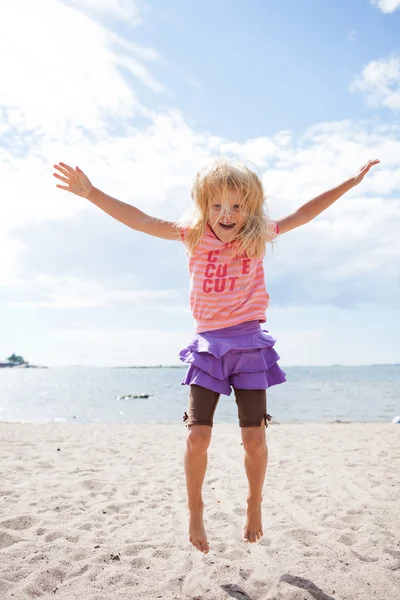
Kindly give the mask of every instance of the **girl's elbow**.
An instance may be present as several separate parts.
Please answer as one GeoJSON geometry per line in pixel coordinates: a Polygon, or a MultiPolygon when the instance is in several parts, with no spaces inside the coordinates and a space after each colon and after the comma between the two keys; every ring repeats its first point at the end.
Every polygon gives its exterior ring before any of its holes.
{"type": "Polygon", "coordinates": [[[311,221],[312,221],[315,216],[311,211],[307,210],[300,210],[296,216],[297,216],[298,226],[300,226],[306,224],[311,221]]]}

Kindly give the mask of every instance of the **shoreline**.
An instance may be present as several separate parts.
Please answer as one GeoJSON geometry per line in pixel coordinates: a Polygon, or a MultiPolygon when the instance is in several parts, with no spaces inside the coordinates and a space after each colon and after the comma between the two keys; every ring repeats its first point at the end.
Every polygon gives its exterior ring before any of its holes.
{"type": "MultiPolygon", "coordinates": [[[[75,420],[59,420],[53,421],[42,421],[38,422],[26,421],[4,421],[0,420],[0,425],[5,425],[9,424],[18,425],[47,426],[63,426],[67,425],[72,426],[90,426],[137,427],[154,427],[158,426],[169,427],[185,427],[183,423],[179,423],[175,422],[171,423],[145,423],[123,422],[92,422],[86,423],[75,420]]],[[[340,420],[328,421],[275,421],[273,420],[269,422],[268,427],[286,426],[329,425],[379,425],[386,426],[384,425],[394,426],[399,425],[391,420],[385,421],[380,420],[374,421],[344,421],[340,420]]],[[[221,426],[230,426],[239,428],[239,423],[214,422],[214,430],[221,426]]]]}

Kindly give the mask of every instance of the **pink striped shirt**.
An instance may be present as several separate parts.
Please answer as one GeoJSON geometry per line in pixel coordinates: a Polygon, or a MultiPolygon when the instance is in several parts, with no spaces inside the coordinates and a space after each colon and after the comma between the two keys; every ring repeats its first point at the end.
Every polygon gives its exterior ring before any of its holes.
{"type": "MultiPolygon", "coordinates": [[[[244,322],[256,320],[266,322],[266,312],[269,302],[269,296],[266,290],[264,277],[263,258],[257,259],[251,259],[244,257],[234,257],[232,252],[233,244],[224,242],[218,239],[211,228],[207,226],[206,233],[196,248],[192,257],[188,253],[190,281],[190,304],[193,317],[196,323],[196,333],[233,326],[244,322]]],[[[187,230],[181,229],[181,236],[184,243],[187,230]]],[[[278,225],[274,222],[274,232],[275,236],[279,234],[278,225]]]]}

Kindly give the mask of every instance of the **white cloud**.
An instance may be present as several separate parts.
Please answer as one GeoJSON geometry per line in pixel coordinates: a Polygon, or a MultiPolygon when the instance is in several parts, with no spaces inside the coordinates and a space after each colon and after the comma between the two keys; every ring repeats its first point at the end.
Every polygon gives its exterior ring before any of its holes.
{"type": "Polygon", "coordinates": [[[141,60],[155,60],[156,54],[147,49],[141,49],[109,32],[79,10],[65,5],[59,0],[38,0],[34,2],[9,2],[0,4],[0,54],[8,58],[0,62],[0,109],[2,113],[2,132],[13,136],[18,132],[31,135],[31,142],[44,131],[48,137],[64,136],[68,141],[78,141],[82,136],[82,128],[86,132],[104,132],[111,120],[123,119],[127,122],[145,110],[138,101],[134,89],[121,75],[120,67],[127,69],[133,76],[152,89],[160,93],[164,87],[153,78],[141,60]],[[21,20],[21,10],[25,16],[21,20]]]}
{"type": "Polygon", "coordinates": [[[374,61],[365,66],[360,76],[353,81],[350,87],[350,91],[360,91],[365,93],[370,106],[375,107],[385,107],[394,110],[400,109],[400,56],[392,56],[388,58],[374,61]]]}
{"type": "Polygon", "coordinates": [[[156,290],[108,288],[103,282],[92,280],[88,277],[82,278],[75,276],[50,276],[43,274],[38,274],[33,277],[29,287],[25,284],[25,289],[32,294],[37,293],[44,299],[36,300],[26,300],[8,303],[12,306],[22,308],[33,308],[71,309],[115,306],[119,303],[128,303],[133,307],[141,307],[152,308],[168,312],[174,311],[185,312],[187,291],[178,289],[162,289],[156,290]]]}
{"type": "Polygon", "coordinates": [[[277,153],[279,149],[279,139],[278,141],[265,137],[259,137],[261,138],[251,139],[242,144],[231,142],[222,142],[220,145],[220,151],[225,155],[232,155],[237,158],[255,163],[257,167],[265,166],[277,153]]]}
{"type": "Polygon", "coordinates": [[[8,258],[1,272],[1,283],[18,282],[18,267],[27,251],[26,245],[11,236],[10,230],[27,222],[57,219],[71,219],[88,206],[72,196],[54,202],[54,181],[51,176],[52,163],[63,158],[75,160],[90,155],[97,141],[107,138],[109,129],[122,121],[129,126],[138,115],[151,115],[151,111],[142,106],[137,99],[134,86],[122,76],[120,66],[157,93],[163,90],[162,85],[152,77],[143,63],[157,60],[158,56],[156,52],[108,31],[76,7],[121,13],[128,11],[136,25],[139,20],[139,9],[144,3],[115,1],[64,3],[60,0],[38,0],[34,3],[19,0],[0,3],[0,54],[8,59],[0,61],[0,173],[3,193],[12,198],[3,209],[0,224],[0,255],[8,258]]]}
{"type": "Polygon", "coordinates": [[[147,5],[141,0],[64,0],[66,5],[76,6],[76,7],[88,12],[91,15],[108,16],[106,17],[114,16],[121,19],[128,20],[133,24],[139,24],[141,21],[142,12],[147,9],[147,5]]]}
{"type": "MultiPolygon", "coordinates": [[[[298,274],[303,272],[305,281],[325,281],[326,286],[319,286],[319,301],[326,301],[343,282],[350,286],[355,273],[359,279],[356,293],[377,301],[376,289],[369,289],[370,278],[379,276],[393,304],[397,298],[396,285],[390,283],[399,257],[398,229],[400,225],[400,172],[399,167],[400,133],[396,126],[375,128],[349,122],[327,123],[311,127],[300,139],[291,139],[288,134],[248,141],[242,144],[195,133],[177,112],[157,115],[141,129],[132,129],[124,135],[94,141],[84,138],[79,150],[65,145],[66,154],[80,153],[77,162],[100,188],[157,216],[176,219],[189,204],[190,183],[198,167],[213,154],[231,151],[244,158],[252,150],[254,163],[261,165],[271,216],[280,217],[294,210],[303,202],[350,176],[369,158],[379,157],[383,163],[369,174],[362,184],[333,206],[316,221],[280,240],[274,260],[279,267],[279,277],[290,279],[293,286],[304,286],[298,274]]],[[[118,253],[123,252],[124,245],[115,245],[122,227],[84,200],[56,190],[49,170],[37,157],[17,158],[3,178],[14,198],[3,222],[7,224],[5,243],[21,239],[20,256],[22,266],[29,256],[22,227],[34,231],[37,223],[49,223],[39,236],[48,236],[53,247],[54,271],[49,271],[49,258],[44,272],[38,263],[35,272],[20,272],[27,285],[41,290],[47,298],[36,299],[32,302],[62,307],[109,306],[122,301],[138,305],[149,301],[148,291],[141,294],[134,290],[150,290],[142,278],[150,273],[135,256],[143,245],[141,234],[132,234],[132,246],[125,250],[131,252],[135,276],[127,281],[123,289],[118,281],[126,275],[126,264],[119,266],[118,253]],[[83,278],[69,272],[57,277],[57,242],[51,235],[52,221],[68,221],[64,229],[65,243],[75,249],[77,225],[84,217],[87,224],[93,219],[94,227],[88,226],[83,240],[79,238],[79,251],[85,259],[86,249],[99,245],[99,236],[108,238],[108,252],[115,254],[114,280],[110,289],[110,275],[99,262],[97,275],[88,273],[83,278]],[[94,230],[100,222],[105,224],[100,235],[94,230]],[[18,223],[21,233],[14,237],[11,233],[18,223]],[[18,178],[20,171],[27,177],[18,178]]],[[[154,289],[157,274],[173,268],[177,250],[175,243],[165,242],[162,267],[148,249],[156,241],[146,239],[146,261],[154,260],[152,294],[166,305],[183,305],[173,294],[167,298],[161,293],[165,280],[154,289]]],[[[36,149],[38,156],[51,156],[52,143],[41,140],[36,149]]],[[[185,286],[185,271],[174,278],[172,289],[185,286]]],[[[75,259],[70,255],[70,268],[66,257],[64,267],[72,269],[75,259]]],[[[11,166],[13,155],[7,154],[11,166]]],[[[306,302],[298,294],[299,303],[306,302]]]]}
{"type": "Polygon", "coordinates": [[[377,7],[384,13],[391,13],[393,12],[400,7],[400,0],[370,0],[372,5],[377,7]]]}

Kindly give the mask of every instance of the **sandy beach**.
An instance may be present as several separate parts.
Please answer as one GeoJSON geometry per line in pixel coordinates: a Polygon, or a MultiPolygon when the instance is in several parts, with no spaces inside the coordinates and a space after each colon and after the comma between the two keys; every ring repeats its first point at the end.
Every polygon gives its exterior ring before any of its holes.
{"type": "Polygon", "coordinates": [[[204,489],[205,523],[210,545],[210,553],[204,557],[188,543],[186,499],[183,466],[183,452],[186,429],[180,425],[43,425],[0,423],[0,599],[51,598],[89,600],[176,599],[181,598],[261,600],[399,600],[400,592],[400,426],[389,424],[333,424],[271,425],[267,431],[269,458],[263,505],[264,538],[254,545],[241,542],[247,489],[239,427],[234,425],[215,425],[209,455],[209,466],[204,489]]]}

